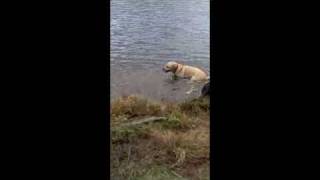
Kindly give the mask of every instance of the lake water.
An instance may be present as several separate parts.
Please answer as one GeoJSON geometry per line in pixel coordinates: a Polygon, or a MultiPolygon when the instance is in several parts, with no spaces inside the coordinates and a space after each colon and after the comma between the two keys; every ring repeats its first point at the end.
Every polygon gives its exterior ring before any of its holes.
{"type": "Polygon", "coordinates": [[[200,93],[200,88],[189,96],[184,93],[190,89],[190,84],[187,84],[185,80],[174,81],[170,80],[170,73],[164,73],[162,70],[163,65],[168,61],[175,60],[182,63],[201,67],[210,73],[209,66],[209,12],[209,0],[111,0],[111,55],[111,99],[120,96],[135,94],[139,94],[157,100],[162,100],[179,101],[190,98],[197,97],[200,93]]]}

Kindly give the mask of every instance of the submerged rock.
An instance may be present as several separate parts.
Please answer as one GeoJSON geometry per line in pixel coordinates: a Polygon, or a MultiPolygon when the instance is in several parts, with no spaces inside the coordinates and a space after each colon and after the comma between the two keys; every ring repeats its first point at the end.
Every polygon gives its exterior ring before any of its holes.
{"type": "Polygon", "coordinates": [[[203,87],[201,91],[201,97],[210,96],[210,82],[209,82],[207,83],[203,86],[203,87]]]}

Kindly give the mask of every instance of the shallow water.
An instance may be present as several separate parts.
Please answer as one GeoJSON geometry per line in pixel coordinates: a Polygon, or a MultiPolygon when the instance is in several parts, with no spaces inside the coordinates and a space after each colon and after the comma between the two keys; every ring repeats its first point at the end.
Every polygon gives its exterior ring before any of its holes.
{"type": "Polygon", "coordinates": [[[111,3],[111,85],[111,98],[125,95],[134,94],[143,95],[156,100],[180,101],[189,98],[199,96],[201,87],[189,96],[184,93],[189,90],[190,86],[185,80],[174,81],[170,80],[170,73],[163,73],[162,68],[165,63],[172,60],[178,60],[178,62],[201,67],[210,73],[209,68],[209,0],[112,0],[111,3]]]}

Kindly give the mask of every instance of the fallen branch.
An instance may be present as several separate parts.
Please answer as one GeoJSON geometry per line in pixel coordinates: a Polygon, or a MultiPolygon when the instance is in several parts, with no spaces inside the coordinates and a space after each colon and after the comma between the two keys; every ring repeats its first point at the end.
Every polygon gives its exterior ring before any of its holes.
{"type": "Polygon", "coordinates": [[[172,169],[171,173],[172,173],[176,176],[180,178],[184,178],[183,177],[174,171],[172,169]]]}
{"type": "Polygon", "coordinates": [[[146,118],[134,121],[134,122],[127,123],[119,126],[121,127],[125,127],[130,126],[137,125],[150,122],[158,121],[162,120],[166,120],[168,118],[164,117],[149,117],[147,118],[146,118]]]}

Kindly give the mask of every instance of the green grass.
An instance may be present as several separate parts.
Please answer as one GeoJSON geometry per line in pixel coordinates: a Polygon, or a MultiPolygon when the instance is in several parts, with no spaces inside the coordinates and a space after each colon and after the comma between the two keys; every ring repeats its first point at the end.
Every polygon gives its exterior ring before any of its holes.
{"type": "Polygon", "coordinates": [[[111,103],[111,176],[113,180],[154,180],[168,179],[177,180],[187,179],[202,180],[209,179],[209,101],[206,99],[196,99],[191,101],[180,103],[176,103],[154,102],[142,97],[132,96],[119,98],[111,103]],[[146,117],[154,116],[165,117],[164,120],[146,123],[130,126],[121,126],[124,124],[146,117]]]}
{"type": "Polygon", "coordinates": [[[164,167],[158,166],[154,166],[149,169],[148,169],[144,175],[136,177],[130,178],[133,180],[185,180],[185,178],[181,177],[182,176],[172,171],[171,170],[164,167]]]}

